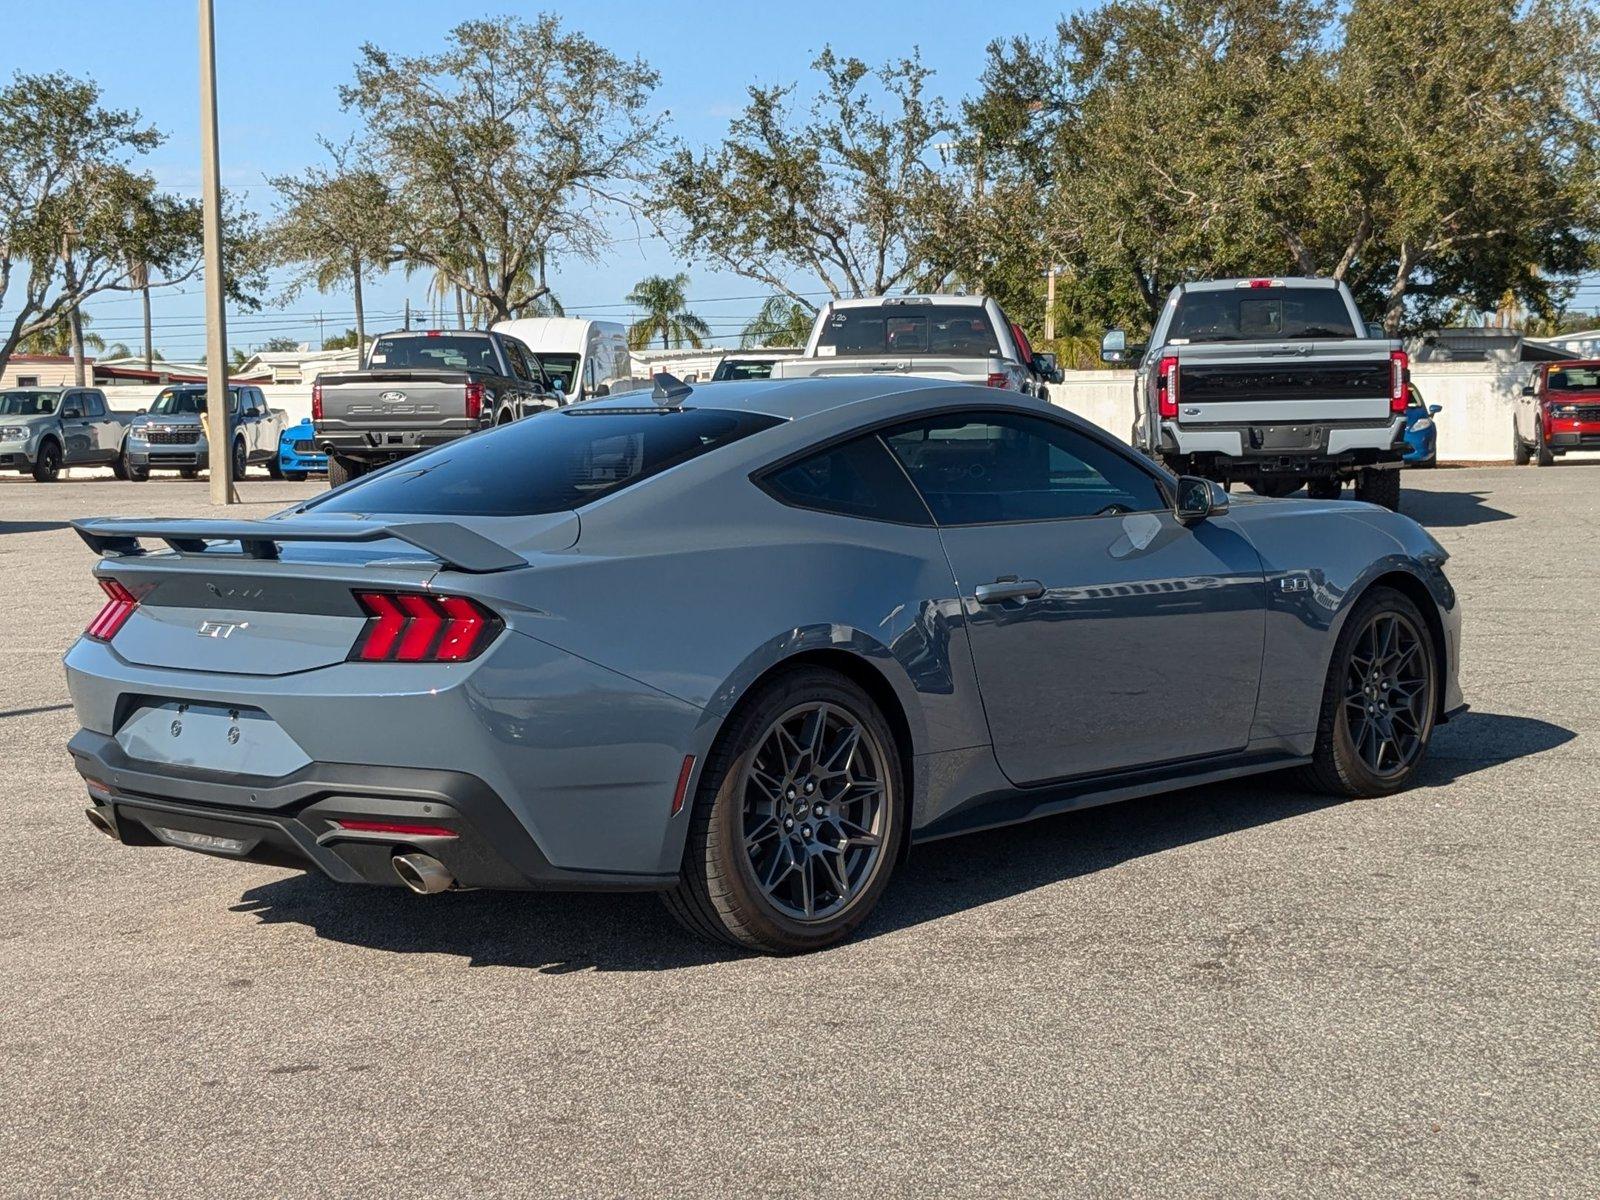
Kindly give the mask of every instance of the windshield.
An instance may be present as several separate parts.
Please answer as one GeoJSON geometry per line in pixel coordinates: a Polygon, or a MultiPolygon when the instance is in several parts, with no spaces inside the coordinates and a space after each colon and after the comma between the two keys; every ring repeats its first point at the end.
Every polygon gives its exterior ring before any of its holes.
{"type": "Polygon", "coordinates": [[[1595,390],[1600,389],[1600,364],[1589,364],[1580,366],[1570,366],[1550,371],[1548,375],[1548,390],[1566,392],[1595,390]]]}
{"type": "Polygon", "coordinates": [[[574,382],[579,362],[579,356],[574,354],[560,354],[538,353],[537,358],[552,385],[557,386],[569,397],[574,393],[574,382]]]}
{"type": "MultiPolygon", "coordinates": [[[[167,388],[162,391],[151,405],[150,412],[156,415],[191,415],[205,412],[207,408],[207,393],[196,389],[167,388]]],[[[237,389],[230,389],[230,413],[237,412],[239,404],[239,393],[237,389]]]]}
{"type": "Polygon", "coordinates": [[[1270,287],[1185,292],[1180,296],[1168,336],[1168,342],[1275,341],[1314,338],[1354,338],[1358,335],[1340,291],[1330,288],[1270,287]]]}
{"type": "Polygon", "coordinates": [[[653,475],[781,422],[781,418],[751,413],[704,409],[619,409],[581,406],[548,411],[422,454],[311,504],[317,511],[371,513],[502,516],[548,513],[578,508],[653,475]]]}
{"type": "Polygon", "coordinates": [[[718,364],[711,381],[750,380],[767,379],[771,376],[774,360],[736,360],[724,359],[718,364]]]}
{"type": "Polygon", "coordinates": [[[487,336],[429,334],[381,337],[374,344],[369,363],[371,369],[421,369],[463,371],[499,375],[500,369],[491,339],[487,336]]]}
{"type": "Polygon", "coordinates": [[[50,391],[8,391],[0,395],[0,414],[15,416],[45,415],[55,412],[60,396],[60,392],[50,391]]]}
{"type": "Polygon", "coordinates": [[[896,305],[882,307],[841,309],[832,313],[821,329],[818,340],[818,355],[934,355],[960,357],[984,357],[1000,353],[997,340],[985,309],[978,306],[896,305]]]}

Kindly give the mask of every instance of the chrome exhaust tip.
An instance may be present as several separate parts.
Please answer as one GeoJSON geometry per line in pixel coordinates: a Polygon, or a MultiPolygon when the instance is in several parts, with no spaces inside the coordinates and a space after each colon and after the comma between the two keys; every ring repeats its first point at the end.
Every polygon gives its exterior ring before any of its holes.
{"type": "Polygon", "coordinates": [[[109,837],[120,842],[121,838],[113,821],[100,806],[92,806],[85,810],[86,817],[94,828],[109,837]]]}
{"type": "Polygon", "coordinates": [[[455,880],[443,863],[430,855],[419,853],[394,855],[392,862],[395,871],[403,883],[415,893],[423,895],[436,894],[452,887],[455,880]]]}

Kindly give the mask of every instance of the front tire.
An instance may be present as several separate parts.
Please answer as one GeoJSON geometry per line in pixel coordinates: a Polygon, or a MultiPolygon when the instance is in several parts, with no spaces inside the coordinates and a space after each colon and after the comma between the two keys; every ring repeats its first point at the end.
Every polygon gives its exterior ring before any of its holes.
{"type": "Polygon", "coordinates": [[[40,446],[39,451],[32,468],[32,474],[35,481],[43,483],[55,482],[58,478],[62,465],[62,454],[60,446],[54,440],[45,440],[40,446]]]}
{"type": "Polygon", "coordinates": [[[248,467],[248,452],[244,441],[240,439],[233,443],[231,469],[233,482],[243,481],[247,473],[248,467]]]}
{"type": "Polygon", "coordinates": [[[1389,588],[1376,588],[1363,597],[1347,619],[1336,644],[1324,690],[1313,762],[1305,770],[1305,781],[1315,790],[1346,797],[1371,797],[1391,794],[1410,786],[1424,760],[1436,719],[1438,666],[1433,641],[1420,611],[1406,595],[1389,588]]]}
{"type": "Polygon", "coordinates": [[[281,480],[286,478],[286,474],[278,456],[274,455],[267,460],[265,465],[270,478],[277,480],[281,480]]]}
{"type": "Polygon", "coordinates": [[[1526,466],[1530,461],[1529,447],[1523,441],[1518,434],[1514,422],[1512,435],[1513,447],[1512,462],[1517,466],[1526,466]]]}
{"type": "Polygon", "coordinates": [[[1398,513],[1400,508],[1401,492],[1400,470],[1365,468],[1358,473],[1355,489],[1355,499],[1375,504],[1398,513]]]}
{"type": "Polygon", "coordinates": [[[1330,477],[1313,479],[1308,482],[1307,487],[1308,496],[1314,500],[1338,500],[1342,490],[1342,483],[1338,478],[1330,477]]]}
{"type": "Polygon", "coordinates": [[[789,954],[818,949],[841,941],[855,931],[875,907],[892,874],[904,819],[904,785],[897,743],[880,709],[856,683],[833,671],[805,668],[777,677],[746,699],[731,717],[704,767],[692,809],[680,884],[662,897],[668,909],[685,927],[704,938],[763,953],[789,954]]]}
{"type": "Polygon", "coordinates": [[[339,487],[365,474],[368,468],[362,463],[330,455],[328,460],[327,475],[330,489],[339,487]]]}
{"type": "Polygon", "coordinates": [[[1534,451],[1536,466],[1541,467],[1548,467],[1555,464],[1555,456],[1548,446],[1541,426],[1536,426],[1534,451]]]}

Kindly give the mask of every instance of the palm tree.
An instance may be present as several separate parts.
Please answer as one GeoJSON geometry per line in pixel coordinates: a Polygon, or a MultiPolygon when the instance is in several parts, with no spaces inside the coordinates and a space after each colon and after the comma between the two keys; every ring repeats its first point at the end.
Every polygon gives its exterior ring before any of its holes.
{"type": "Polygon", "coordinates": [[[740,348],[763,346],[802,346],[807,343],[816,313],[805,306],[782,295],[774,295],[764,302],[756,315],[741,333],[740,348]]]}
{"type": "Polygon", "coordinates": [[[639,281],[625,299],[630,304],[644,311],[646,315],[631,325],[629,332],[629,346],[634,349],[644,349],[659,333],[663,349],[681,348],[686,345],[699,349],[710,336],[709,326],[698,316],[686,310],[686,292],[690,277],[681,273],[673,277],[651,276],[639,281]]]}
{"type": "MultiPolygon", "coordinates": [[[[71,353],[73,346],[73,324],[71,311],[62,312],[52,326],[36,331],[20,341],[17,349],[23,353],[61,355],[71,353]]],[[[82,345],[86,348],[97,351],[102,350],[105,344],[102,338],[93,333],[83,332],[81,336],[82,345]]],[[[87,313],[80,313],[78,327],[81,332],[92,322],[87,313]]]]}
{"type": "Polygon", "coordinates": [[[104,354],[107,359],[114,359],[130,357],[132,352],[126,343],[117,342],[104,349],[104,354]]]}

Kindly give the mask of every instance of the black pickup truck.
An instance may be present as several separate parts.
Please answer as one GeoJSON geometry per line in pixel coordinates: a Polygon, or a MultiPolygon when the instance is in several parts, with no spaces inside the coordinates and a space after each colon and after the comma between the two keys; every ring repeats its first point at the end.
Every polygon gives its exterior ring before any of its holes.
{"type": "Polygon", "coordinates": [[[317,448],[328,455],[329,486],[336,487],[388,462],[565,402],[562,391],[548,379],[537,358],[517,339],[493,332],[428,330],[387,333],[375,339],[363,371],[322,375],[313,386],[312,411],[317,448]]]}

